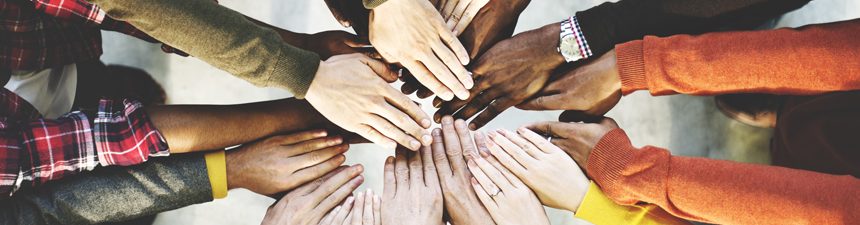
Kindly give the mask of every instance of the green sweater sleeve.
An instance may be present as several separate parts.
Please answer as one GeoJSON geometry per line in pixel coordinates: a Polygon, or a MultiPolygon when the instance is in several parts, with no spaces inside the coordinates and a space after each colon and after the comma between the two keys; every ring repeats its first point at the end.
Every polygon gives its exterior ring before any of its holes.
{"type": "Polygon", "coordinates": [[[365,8],[370,9],[372,9],[378,6],[387,1],[388,0],[363,0],[363,1],[365,8]]]}
{"type": "Polygon", "coordinates": [[[89,0],[99,6],[115,19],[126,21],[160,41],[182,50],[218,68],[226,71],[259,86],[272,86],[288,89],[298,98],[303,98],[313,79],[321,59],[317,54],[291,46],[282,41],[280,36],[273,30],[258,26],[249,21],[241,14],[217,4],[211,0],[89,0]]]}

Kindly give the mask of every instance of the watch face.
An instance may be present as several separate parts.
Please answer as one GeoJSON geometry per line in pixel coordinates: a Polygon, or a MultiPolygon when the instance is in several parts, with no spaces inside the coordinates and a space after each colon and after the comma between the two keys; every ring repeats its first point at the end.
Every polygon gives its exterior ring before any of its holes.
{"type": "Polygon", "coordinates": [[[568,62],[572,62],[578,60],[582,58],[582,54],[576,39],[574,35],[567,35],[561,39],[560,47],[559,50],[562,55],[566,60],[568,62]]]}

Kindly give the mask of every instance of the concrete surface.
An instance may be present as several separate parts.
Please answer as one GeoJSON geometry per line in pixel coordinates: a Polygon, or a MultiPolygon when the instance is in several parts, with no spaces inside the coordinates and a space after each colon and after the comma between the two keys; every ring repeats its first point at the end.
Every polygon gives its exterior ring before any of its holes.
{"type": "MultiPolygon", "coordinates": [[[[609,115],[617,120],[622,127],[626,129],[635,145],[651,145],[667,147],[677,155],[700,156],[756,163],[768,163],[768,150],[769,130],[753,128],[728,119],[715,109],[712,98],[686,96],[652,97],[642,91],[623,99],[609,115]]],[[[212,67],[196,59],[162,54],[157,45],[153,45],[106,31],[104,62],[140,67],[150,72],[167,90],[170,104],[231,104],[275,99],[291,96],[287,92],[270,88],[259,88],[212,67]]],[[[259,224],[267,208],[274,200],[243,190],[233,190],[226,199],[188,207],[160,214],[155,223],[161,225],[204,225],[227,224],[244,225],[259,224]]],[[[221,0],[223,5],[265,22],[295,31],[308,33],[341,28],[332,18],[322,1],[248,0],[221,0]]],[[[806,7],[783,17],[777,26],[798,26],[811,23],[819,23],[860,17],[860,0],[829,0],[825,1],[814,1],[806,7]]],[[[574,12],[599,4],[601,0],[581,0],[573,1],[551,0],[532,1],[532,3],[521,18],[517,32],[536,28],[546,24],[558,21],[574,12]]],[[[359,190],[367,188],[382,190],[381,176],[384,158],[393,153],[372,145],[354,146],[347,155],[349,164],[360,163],[366,165],[366,182],[359,190]]],[[[512,109],[504,113],[484,129],[505,128],[515,128],[522,124],[534,121],[555,120],[559,112],[528,112],[512,109]]],[[[575,224],[570,213],[548,209],[553,224],[575,224]]]]}

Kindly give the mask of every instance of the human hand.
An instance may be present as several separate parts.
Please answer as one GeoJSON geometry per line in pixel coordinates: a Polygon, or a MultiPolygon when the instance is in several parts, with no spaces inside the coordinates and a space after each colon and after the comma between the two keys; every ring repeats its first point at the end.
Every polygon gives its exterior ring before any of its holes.
{"type": "Polygon", "coordinates": [[[470,156],[467,162],[468,167],[474,177],[471,181],[473,189],[477,192],[478,197],[496,222],[501,225],[541,224],[546,225],[550,224],[547,216],[540,202],[533,192],[514,175],[497,161],[491,157],[486,158],[470,156]]]}
{"type": "Polygon", "coordinates": [[[431,145],[433,160],[437,169],[444,199],[444,204],[452,224],[468,224],[472,225],[495,224],[491,217],[478,198],[470,183],[472,176],[466,165],[464,154],[478,155],[476,148],[472,141],[470,133],[464,121],[460,120],[455,121],[449,116],[442,118],[442,129],[433,129],[433,144],[431,145]]]}
{"type": "Polygon", "coordinates": [[[290,190],[300,185],[318,178],[335,169],[344,162],[345,158],[342,154],[348,150],[349,146],[343,143],[342,138],[337,136],[327,137],[327,132],[322,130],[315,130],[286,135],[272,137],[252,143],[245,144],[234,150],[227,151],[225,156],[228,188],[244,188],[263,195],[271,195],[290,190]]]}
{"type": "Polygon", "coordinates": [[[355,32],[360,36],[366,38],[368,34],[368,26],[369,10],[364,7],[362,1],[354,0],[324,0],[331,13],[340,24],[345,27],[352,27],[355,32]]]}
{"type": "Polygon", "coordinates": [[[534,191],[543,204],[554,208],[567,210],[573,212],[577,210],[589,187],[589,181],[573,159],[560,149],[541,136],[525,128],[519,128],[516,133],[506,130],[488,133],[492,141],[484,141],[483,137],[479,138],[476,135],[476,140],[486,143],[485,147],[498,161],[520,179],[534,191]]]}
{"type": "Polygon", "coordinates": [[[386,161],[384,169],[384,189],[382,202],[384,206],[381,213],[383,225],[436,225],[442,223],[443,205],[443,199],[434,162],[429,147],[423,147],[419,152],[396,150],[396,157],[389,157],[386,161]]]}
{"type": "Polygon", "coordinates": [[[442,0],[438,3],[441,7],[441,15],[446,21],[448,28],[452,30],[455,35],[461,34],[469,25],[478,13],[490,0],[442,0]]]}
{"type": "Polygon", "coordinates": [[[324,177],[300,187],[287,194],[279,201],[268,209],[261,225],[278,225],[282,224],[299,225],[315,225],[319,223],[324,215],[333,208],[345,198],[363,182],[364,178],[358,174],[363,170],[361,166],[351,166],[353,167],[343,168],[328,174],[324,177]]]}
{"type": "Polygon", "coordinates": [[[525,110],[573,110],[583,116],[587,115],[600,117],[616,105],[621,97],[621,83],[617,68],[615,51],[612,50],[594,61],[565,73],[557,79],[548,83],[545,87],[530,100],[517,107],[525,110]]]}
{"type": "Polygon", "coordinates": [[[461,99],[465,99],[469,97],[468,89],[472,87],[474,83],[470,74],[463,65],[469,64],[468,53],[456,37],[445,25],[443,20],[430,1],[424,0],[389,0],[371,10],[370,19],[370,41],[383,57],[390,62],[402,64],[406,68],[423,84],[443,99],[450,100],[455,96],[461,99]]]}
{"type": "Polygon", "coordinates": [[[320,223],[320,225],[380,225],[381,223],[380,209],[381,205],[381,198],[369,189],[365,193],[360,192],[356,193],[354,197],[349,197],[342,205],[337,207],[331,211],[324,217],[320,223]]]}
{"type": "Polygon", "coordinates": [[[468,119],[477,114],[474,120],[469,124],[469,128],[473,130],[479,129],[508,108],[523,102],[542,89],[552,73],[556,68],[564,63],[564,58],[555,50],[558,45],[559,24],[551,24],[541,28],[519,34],[510,39],[500,42],[494,46],[478,60],[473,71],[478,84],[471,90],[471,97],[466,100],[457,100],[442,103],[442,99],[435,99],[434,105],[441,104],[440,109],[434,114],[434,120],[439,121],[442,115],[454,114],[456,118],[468,119]]]}
{"type": "Polygon", "coordinates": [[[336,55],[341,55],[355,53],[364,53],[372,58],[376,55],[372,48],[366,48],[370,44],[365,41],[361,41],[358,36],[345,31],[333,30],[331,31],[325,31],[305,36],[304,45],[303,47],[308,50],[315,52],[324,60],[336,55]]]}
{"type": "Polygon", "coordinates": [[[378,76],[396,78],[397,74],[389,69],[387,65],[360,54],[337,55],[321,63],[316,75],[306,95],[306,99],[324,116],[330,121],[351,132],[359,134],[374,143],[381,145],[390,149],[394,149],[398,143],[416,151],[422,144],[429,145],[432,140],[430,135],[426,128],[430,128],[431,122],[426,114],[410,99],[396,90],[378,76]]]}
{"type": "Polygon", "coordinates": [[[555,122],[541,122],[530,124],[525,127],[536,132],[546,134],[552,137],[551,143],[563,150],[574,159],[581,168],[586,168],[588,158],[591,152],[599,141],[609,132],[618,128],[617,122],[610,118],[605,118],[598,123],[577,123],[555,122]]]}

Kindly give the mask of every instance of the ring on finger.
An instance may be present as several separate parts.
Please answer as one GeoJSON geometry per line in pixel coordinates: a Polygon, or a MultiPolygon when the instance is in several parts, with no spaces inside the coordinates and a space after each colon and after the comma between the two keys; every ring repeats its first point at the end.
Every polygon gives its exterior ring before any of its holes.
{"type": "Polygon", "coordinates": [[[494,193],[490,195],[490,197],[494,197],[498,196],[501,192],[501,191],[500,189],[496,189],[496,193],[495,191],[494,193]]]}

